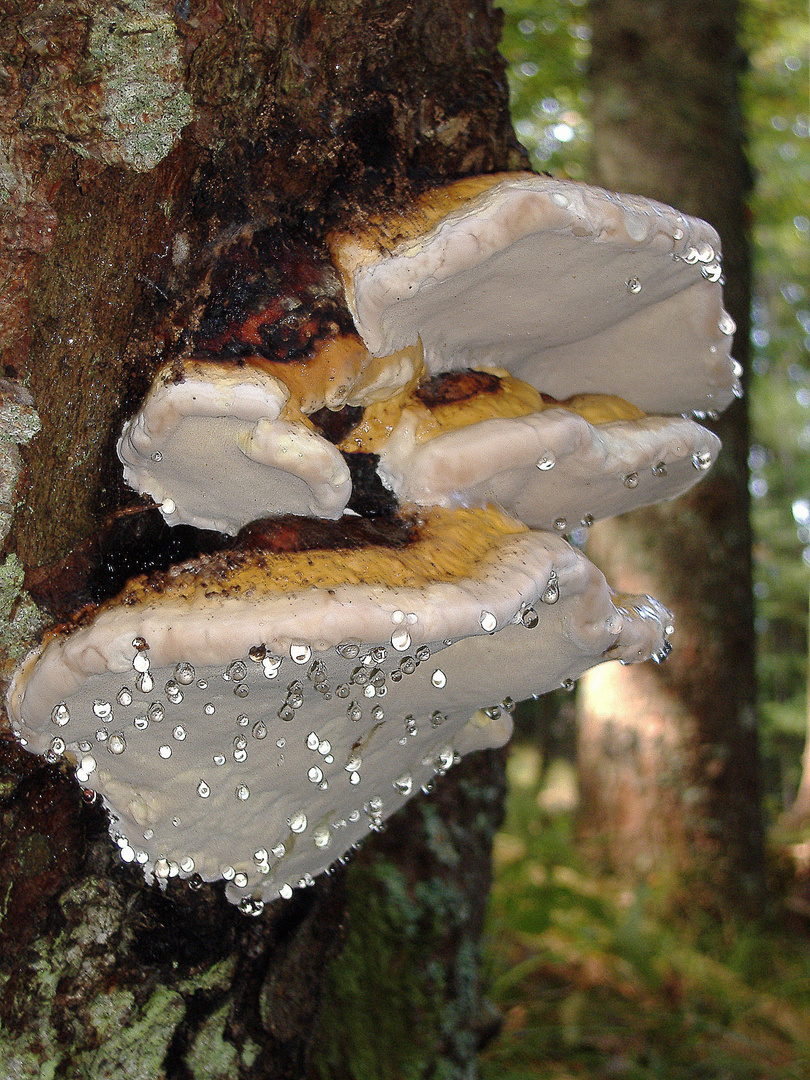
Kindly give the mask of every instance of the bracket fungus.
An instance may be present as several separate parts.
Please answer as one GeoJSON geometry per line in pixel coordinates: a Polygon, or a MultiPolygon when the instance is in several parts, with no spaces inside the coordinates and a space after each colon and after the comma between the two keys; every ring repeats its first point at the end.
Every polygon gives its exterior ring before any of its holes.
{"type": "Polygon", "coordinates": [[[464,753],[506,742],[513,701],[567,685],[596,663],[660,660],[669,652],[670,616],[654,599],[613,595],[601,573],[561,535],[583,522],[679,494],[701,477],[717,455],[718,441],[683,412],[721,409],[735,394],[737,375],[727,352],[731,324],[721,307],[717,237],[708,226],[655,203],[521,174],[459,182],[426,196],[398,219],[329,241],[358,333],[335,333],[295,365],[244,352],[238,357],[200,356],[164,368],[118,444],[128,482],[155,499],[165,519],[239,536],[192,559],[134,575],[119,591],[56,627],[18,669],[7,698],[12,727],[29,750],[71,763],[81,784],[102,794],[123,860],[141,865],[148,879],[225,880],[227,897],[254,914],[267,901],[312,881],[464,753]],[[359,502],[355,490],[370,471],[369,491],[359,502]]]}

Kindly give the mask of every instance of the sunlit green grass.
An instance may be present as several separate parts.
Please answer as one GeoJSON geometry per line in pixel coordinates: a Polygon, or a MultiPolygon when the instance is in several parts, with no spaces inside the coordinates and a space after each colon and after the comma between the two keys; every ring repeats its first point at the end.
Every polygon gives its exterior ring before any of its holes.
{"type": "Polygon", "coordinates": [[[542,784],[537,751],[523,745],[511,757],[508,817],[496,845],[496,875],[487,940],[491,998],[505,1015],[502,1033],[483,1055],[482,1080],[611,1080],[810,1080],[810,936],[773,918],[767,926],[692,928],[687,924],[668,925],[655,913],[655,898],[593,875],[576,855],[571,836],[571,782],[562,771],[542,784]]]}

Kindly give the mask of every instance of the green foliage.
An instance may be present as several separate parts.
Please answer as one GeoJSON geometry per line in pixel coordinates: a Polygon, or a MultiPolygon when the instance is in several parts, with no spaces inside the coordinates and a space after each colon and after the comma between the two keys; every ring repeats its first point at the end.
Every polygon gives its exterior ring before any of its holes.
{"type": "Polygon", "coordinates": [[[590,35],[584,0],[504,0],[505,19],[503,50],[509,61],[509,77],[512,113],[519,138],[530,154],[532,165],[537,171],[548,171],[575,179],[584,179],[590,142],[589,101],[585,80],[590,35]]]}
{"type": "Polygon", "coordinates": [[[538,814],[545,802],[535,748],[518,745],[509,760],[510,788],[507,822],[495,845],[497,873],[487,938],[494,1000],[504,1013],[504,1031],[483,1056],[481,1080],[608,1080],[800,1080],[810,1074],[810,955],[791,931],[775,924],[714,926],[696,945],[694,929],[655,916],[654,895],[594,876],[573,851],[570,817],[538,814]]]}

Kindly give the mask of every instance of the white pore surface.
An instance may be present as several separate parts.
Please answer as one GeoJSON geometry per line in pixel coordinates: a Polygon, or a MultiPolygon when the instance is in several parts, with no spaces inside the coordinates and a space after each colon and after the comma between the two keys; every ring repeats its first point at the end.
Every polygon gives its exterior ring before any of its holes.
{"type": "Polygon", "coordinates": [[[717,437],[690,419],[657,417],[592,425],[576,413],[565,409],[552,409],[515,419],[490,419],[417,443],[414,434],[419,417],[407,411],[380,450],[379,472],[385,484],[403,500],[423,505],[460,506],[497,504],[532,528],[565,531],[578,527],[583,521],[611,516],[680,495],[697,482],[712,465],[721,447],[717,437]]]}
{"type": "Polygon", "coordinates": [[[669,613],[648,598],[614,598],[598,570],[560,538],[533,532],[509,541],[479,578],[409,589],[357,586],[316,589],[254,601],[221,598],[203,604],[160,601],[106,610],[91,625],[51,641],[28,658],[15,677],[7,701],[13,728],[31,751],[73,761],[79,783],[100,793],[112,816],[111,830],[125,861],[139,862],[148,878],[189,877],[226,880],[233,902],[271,899],[310,882],[464,752],[504,742],[509,737],[508,702],[552,689],[608,658],[639,662],[666,652],[669,613]],[[488,717],[475,712],[481,705],[493,709],[488,717]]]}
{"type": "Polygon", "coordinates": [[[430,373],[486,364],[505,366],[516,376],[559,399],[586,392],[614,394],[631,401],[646,412],[674,414],[722,409],[732,400],[738,380],[729,353],[733,323],[722,307],[719,238],[708,224],[653,201],[553,179],[526,176],[503,181],[451,213],[423,236],[406,241],[389,253],[375,254],[350,239],[341,260],[357,327],[372,354],[384,355],[421,339],[430,373]]]}
{"type": "Polygon", "coordinates": [[[276,379],[256,369],[202,361],[187,363],[183,381],[173,381],[160,373],[139,411],[125,424],[117,447],[127,484],[154,498],[168,524],[186,524],[233,534],[250,521],[270,515],[295,514],[334,519],[340,517],[350,498],[351,480],[347,465],[335,447],[303,425],[278,418],[288,396],[287,389],[276,379]]]}

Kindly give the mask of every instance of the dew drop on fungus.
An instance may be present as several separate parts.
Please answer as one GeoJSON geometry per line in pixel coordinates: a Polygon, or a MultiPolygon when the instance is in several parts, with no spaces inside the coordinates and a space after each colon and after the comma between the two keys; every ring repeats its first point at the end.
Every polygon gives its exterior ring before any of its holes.
{"type": "Polygon", "coordinates": [[[116,697],[116,700],[118,704],[124,707],[128,707],[132,702],[132,693],[128,687],[124,686],[119,691],[116,697]]]}
{"type": "Polygon", "coordinates": [[[409,648],[411,643],[411,637],[407,630],[403,629],[399,629],[393,633],[390,640],[393,648],[398,651],[403,652],[409,648]]]}
{"type": "Polygon", "coordinates": [[[112,714],[112,705],[107,701],[96,699],[93,703],[92,710],[95,716],[100,719],[106,720],[110,718],[112,714]]]}
{"type": "Polygon", "coordinates": [[[299,834],[305,831],[308,823],[306,815],[302,812],[299,812],[291,817],[288,822],[290,829],[293,833],[299,834]]]}
{"type": "Polygon", "coordinates": [[[258,740],[261,740],[267,737],[268,730],[263,721],[257,721],[254,725],[251,732],[254,738],[258,740]]]}
{"type": "Polygon", "coordinates": [[[271,849],[271,853],[275,858],[280,859],[284,857],[286,853],[286,849],[284,843],[278,843],[271,849]]]}
{"type": "Polygon", "coordinates": [[[347,710],[347,718],[352,721],[356,722],[362,720],[362,709],[356,701],[352,701],[347,710]]]}
{"type": "Polygon", "coordinates": [[[65,702],[62,702],[54,707],[51,714],[51,721],[58,726],[64,726],[70,721],[70,714],[65,702]]]}
{"type": "Polygon", "coordinates": [[[154,682],[152,677],[147,670],[146,672],[139,673],[136,679],[136,686],[139,691],[143,693],[148,694],[152,692],[154,686],[154,682]]]}
{"type": "Polygon", "coordinates": [[[316,846],[322,848],[328,847],[331,841],[331,836],[327,827],[319,827],[313,834],[313,841],[316,846]]]}
{"type": "Polygon", "coordinates": [[[319,783],[323,778],[323,772],[319,767],[313,766],[308,770],[307,775],[309,781],[313,783],[319,783]]]}
{"type": "Polygon", "coordinates": [[[637,472],[632,472],[624,475],[623,482],[624,486],[631,489],[638,486],[639,478],[637,472]]]}
{"type": "Polygon", "coordinates": [[[201,798],[208,798],[210,795],[210,789],[209,785],[205,783],[205,781],[201,779],[198,784],[196,789],[197,795],[201,798]]]}
{"type": "Polygon", "coordinates": [[[492,633],[496,629],[497,623],[497,619],[493,613],[485,610],[481,614],[479,621],[482,628],[486,633],[492,633]]]}
{"type": "Polygon", "coordinates": [[[393,781],[392,786],[401,794],[405,796],[409,796],[413,788],[413,779],[408,775],[403,775],[393,781]]]}
{"type": "Polygon", "coordinates": [[[165,685],[164,690],[167,699],[173,704],[179,704],[183,701],[184,695],[178,684],[174,679],[169,679],[165,685]]]}
{"type": "Polygon", "coordinates": [[[161,758],[166,759],[171,758],[172,750],[169,745],[164,744],[159,747],[158,752],[161,758]]]}
{"type": "Polygon", "coordinates": [[[164,719],[165,712],[164,708],[158,701],[150,705],[147,711],[147,716],[150,721],[155,722],[160,722],[164,719]]]}
{"type": "Polygon", "coordinates": [[[652,468],[652,472],[654,476],[659,477],[663,477],[667,475],[667,467],[665,463],[661,461],[657,462],[652,468]]]}
{"type": "Polygon", "coordinates": [[[137,671],[143,673],[149,670],[150,664],[149,658],[145,651],[138,651],[132,661],[132,667],[137,671]]]}
{"type": "Polygon", "coordinates": [[[421,645],[415,652],[416,661],[423,662],[428,660],[431,654],[428,645],[421,645]]]}
{"type": "Polygon", "coordinates": [[[308,645],[300,644],[294,644],[290,646],[290,656],[294,663],[301,665],[307,663],[311,658],[311,649],[308,645]]]}
{"type": "Polygon", "coordinates": [[[243,784],[239,784],[235,790],[235,794],[237,799],[241,801],[245,801],[249,798],[250,794],[249,788],[243,784]]]}
{"type": "Polygon", "coordinates": [[[177,682],[182,685],[189,685],[194,681],[195,675],[195,669],[190,663],[182,662],[177,664],[174,671],[174,677],[177,682]]]}
{"type": "Polygon", "coordinates": [[[123,754],[126,749],[126,740],[122,732],[116,732],[111,735],[107,743],[107,748],[110,753],[117,756],[123,754]]]}
{"type": "Polygon", "coordinates": [[[447,679],[445,673],[440,669],[436,669],[431,676],[431,682],[434,687],[438,688],[442,688],[446,685],[447,679]]]}
{"type": "Polygon", "coordinates": [[[541,601],[546,604],[555,604],[559,599],[559,584],[556,572],[552,570],[545,588],[541,596],[541,601]]]}
{"type": "Polygon", "coordinates": [[[138,730],[145,730],[148,726],[149,721],[146,715],[140,714],[135,716],[133,722],[133,726],[138,730]]]}
{"type": "Polygon", "coordinates": [[[536,468],[541,471],[547,471],[553,468],[556,463],[556,458],[552,453],[546,452],[542,457],[537,460],[536,464],[536,468]]]}
{"type": "Polygon", "coordinates": [[[335,647],[338,654],[347,659],[354,659],[359,655],[360,649],[359,645],[352,643],[343,643],[335,647]]]}
{"type": "Polygon", "coordinates": [[[184,741],[187,735],[186,731],[182,725],[178,725],[173,729],[172,734],[173,738],[178,741],[184,741]]]}
{"type": "Polygon", "coordinates": [[[293,892],[293,888],[287,883],[285,883],[279,888],[278,893],[279,897],[282,899],[288,900],[292,898],[293,892]]]}
{"type": "Polygon", "coordinates": [[[632,277],[626,281],[626,289],[628,293],[637,294],[642,291],[642,284],[638,278],[632,277]]]}
{"type": "Polygon", "coordinates": [[[237,660],[230,663],[226,669],[224,675],[227,680],[233,681],[238,683],[245,679],[247,672],[247,668],[243,661],[237,660]]]}
{"type": "Polygon", "coordinates": [[[708,451],[701,451],[693,454],[691,459],[694,468],[700,471],[706,471],[711,467],[712,461],[711,453],[708,451]]]}
{"type": "Polygon", "coordinates": [[[528,605],[523,608],[520,618],[523,626],[532,629],[537,626],[539,619],[537,612],[531,605],[528,605]]]}
{"type": "Polygon", "coordinates": [[[249,723],[249,717],[244,714],[239,714],[236,718],[236,724],[241,727],[246,727],[249,723]]]}
{"type": "Polygon", "coordinates": [[[562,533],[566,532],[567,526],[567,520],[563,517],[559,517],[554,520],[553,525],[555,531],[562,533]]]}

